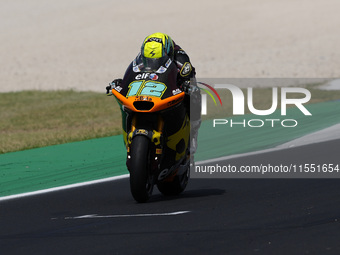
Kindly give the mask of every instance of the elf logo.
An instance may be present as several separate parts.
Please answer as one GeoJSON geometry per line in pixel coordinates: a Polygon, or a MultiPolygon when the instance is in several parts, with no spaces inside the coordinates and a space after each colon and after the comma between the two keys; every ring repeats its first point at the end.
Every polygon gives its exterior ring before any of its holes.
{"type": "Polygon", "coordinates": [[[152,80],[158,80],[158,75],[154,73],[141,73],[143,74],[139,74],[134,78],[137,80],[142,80],[150,78],[152,80]]]}
{"type": "Polygon", "coordinates": [[[136,80],[147,79],[150,75],[150,73],[141,73],[143,74],[138,74],[135,78],[136,80]]]}

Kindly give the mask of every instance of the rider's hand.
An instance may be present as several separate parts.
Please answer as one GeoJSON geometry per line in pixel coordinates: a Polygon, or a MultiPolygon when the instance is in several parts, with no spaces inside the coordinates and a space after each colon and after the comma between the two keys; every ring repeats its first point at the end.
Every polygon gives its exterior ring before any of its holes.
{"type": "Polygon", "coordinates": [[[182,89],[185,93],[190,95],[191,94],[197,90],[198,89],[197,86],[191,84],[190,80],[187,80],[183,82],[182,85],[182,89]]]}
{"type": "Polygon", "coordinates": [[[120,86],[121,85],[123,80],[121,79],[115,79],[110,83],[113,85],[115,86],[113,87],[120,86]]]}
{"type": "Polygon", "coordinates": [[[107,96],[111,96],[112,94],[112,87],[111,83],[108,84],[110,85],[106,87],[106,94],[107,96]]]}
{"type": "Polygon", "coordinates": [[[182,89],[185,93],[190,94],[190,81],[189,80],[185,80],[184,82],[183,80],[182,86],[181,84],[182,89]]]}

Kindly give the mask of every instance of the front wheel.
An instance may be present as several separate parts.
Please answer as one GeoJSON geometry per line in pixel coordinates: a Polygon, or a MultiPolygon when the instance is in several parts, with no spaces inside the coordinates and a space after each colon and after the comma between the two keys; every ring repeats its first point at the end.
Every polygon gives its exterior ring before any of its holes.
{"type": "Polygon", "coordinates": [[[130,161],[130,169],[129,167],[130,175],[130,187],[132,195],[137,202],[143,203],[147,201],[150,197],[152,193],[153,187],[153,178],[149,170],[149,152],[150,140],[144,136],[140,135],[133,138],[131,146],[130,161]]]}

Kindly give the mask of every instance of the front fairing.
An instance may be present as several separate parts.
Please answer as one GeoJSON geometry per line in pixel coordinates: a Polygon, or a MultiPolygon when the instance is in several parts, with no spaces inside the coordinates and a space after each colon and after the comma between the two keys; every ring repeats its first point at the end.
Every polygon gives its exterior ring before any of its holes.
{"type": "Polygon", "coordinates": [[[160,111],[175,105],[184,99],[184,93],[177,87],[177,72],[178,74],[177,66],[168,58],[160,58],[158,64],[156,60],[152,64],[152,68],[144,65],[140,58],[137,57],[129,66],[124,76],[121,86],[118,86],[113,89],[113,93],[116,97],[123,108],[125,107],[135,112],[153,112],[160,111]]]}

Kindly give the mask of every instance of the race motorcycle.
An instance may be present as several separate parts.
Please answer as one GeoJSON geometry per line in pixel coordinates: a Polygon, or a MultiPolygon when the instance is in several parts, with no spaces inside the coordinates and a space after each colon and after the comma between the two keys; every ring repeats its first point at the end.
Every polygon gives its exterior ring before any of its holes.
{"type": "Polygon", "coordinates": [[[165,56],[158,59],[150,59],[146,62],[138,63],[135,59],[130,65],[120,83],[112,82],[106,92],[115,96],[121,111],[124,143],[127,150],[127,158],[126,163],[130,176],[130,188],[133,198],[138,202],[146,202],[152,194],[155,184],[163,195],[178,195],[186,189],[190,174],[190,122],[187,108],[188,103],[184,92],[177,86],[177,65],[169,58],[165,56]]]}

